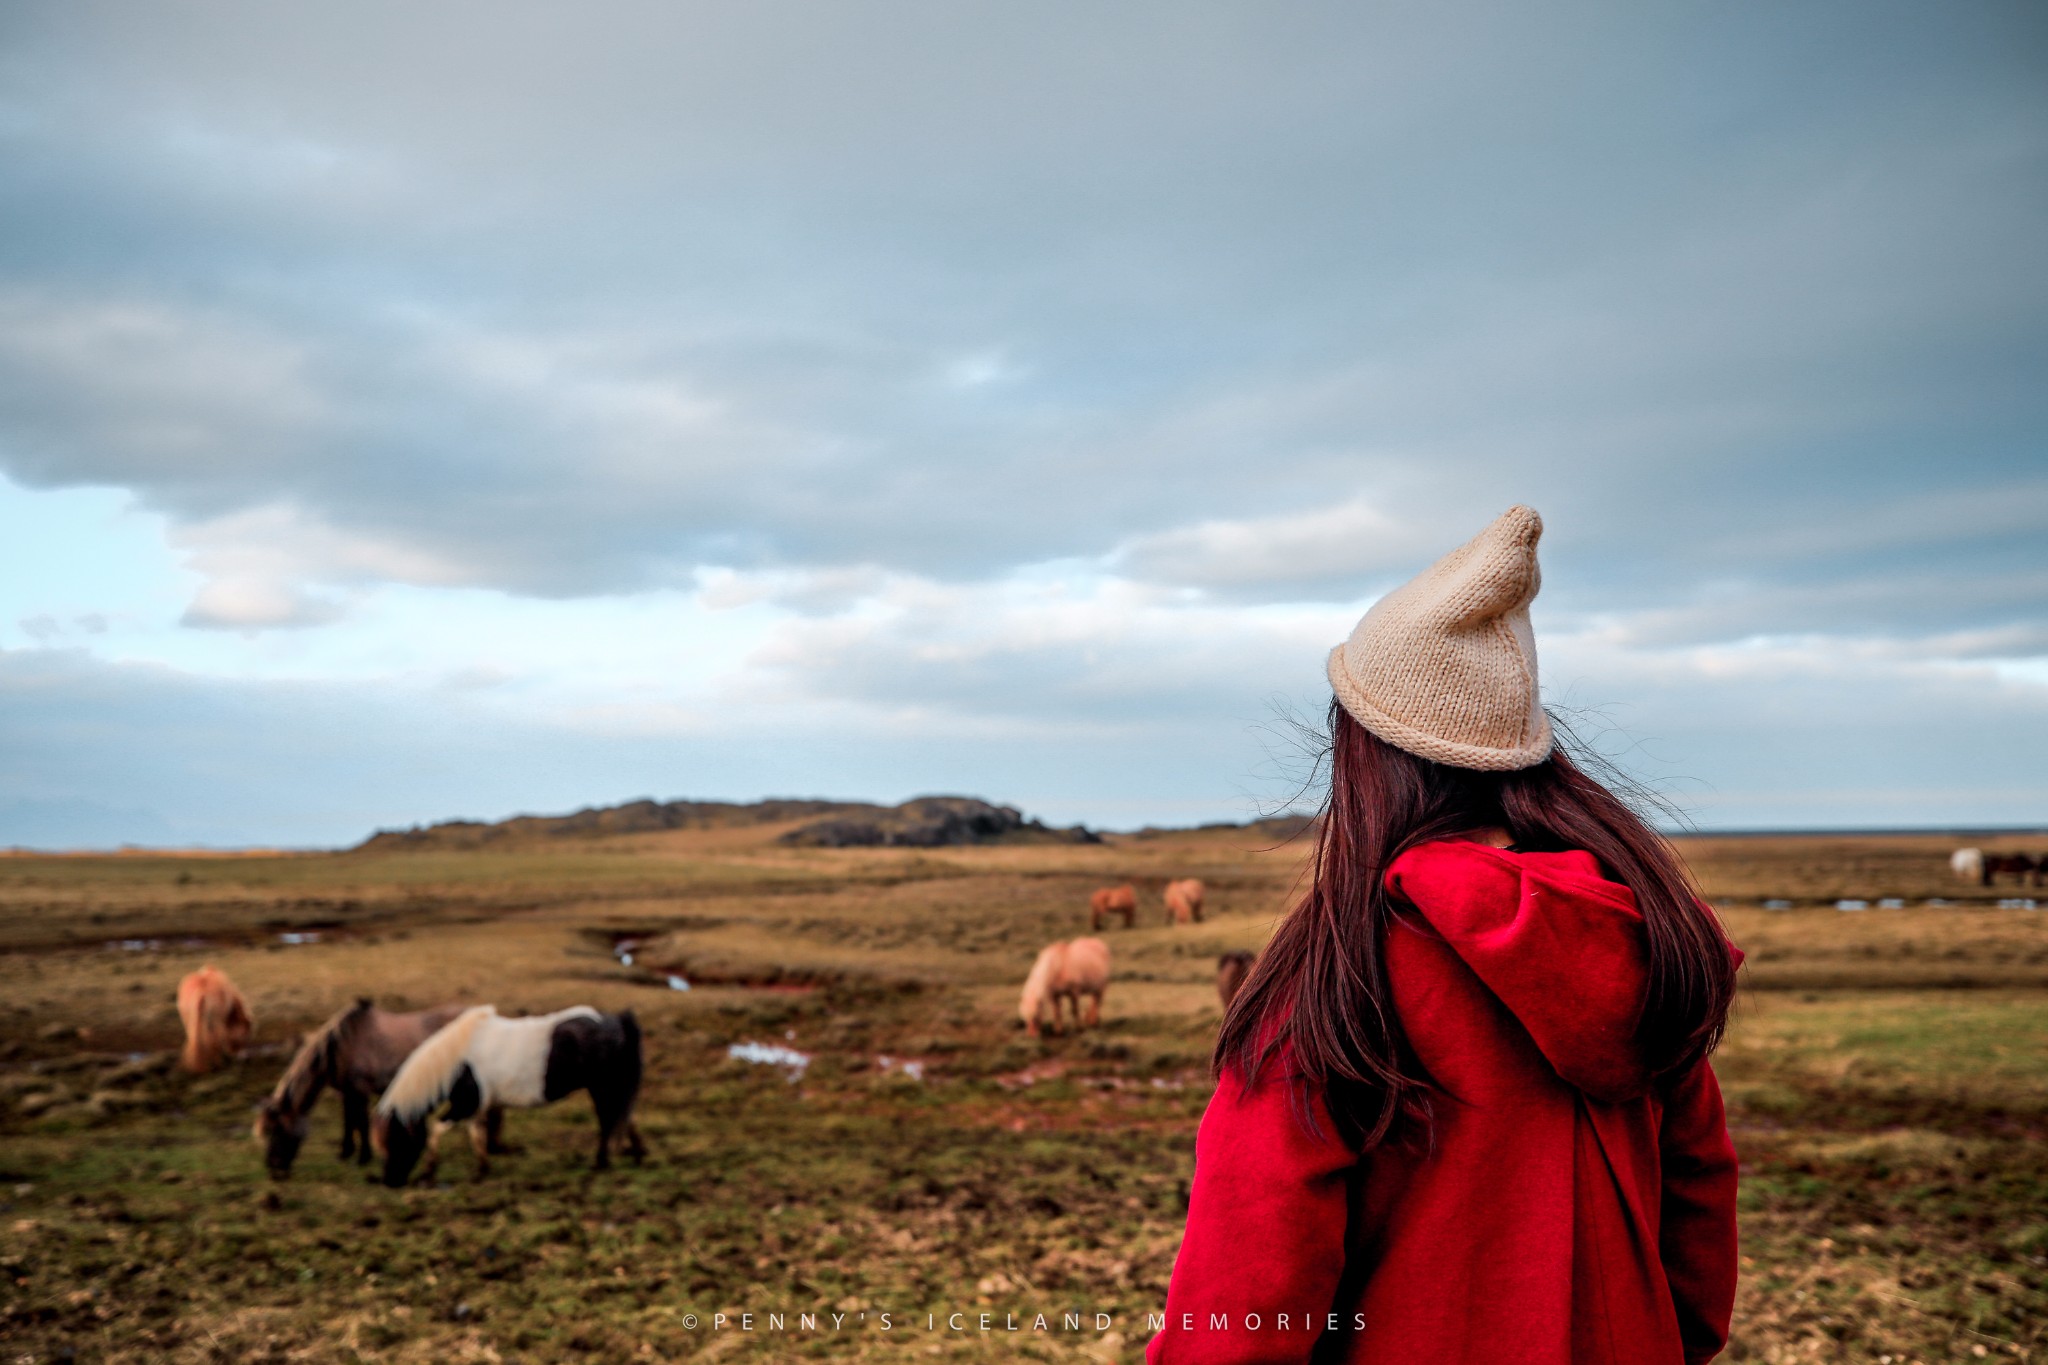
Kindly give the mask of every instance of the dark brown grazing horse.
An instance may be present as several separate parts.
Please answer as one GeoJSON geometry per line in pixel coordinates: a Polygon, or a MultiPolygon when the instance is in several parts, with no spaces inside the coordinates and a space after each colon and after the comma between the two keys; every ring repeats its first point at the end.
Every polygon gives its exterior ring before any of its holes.
{"type": "Polygon", "coordinates": [[[1223,954],[1218,960],[1217,989],[1223,1008],[1227,1011],[1257,959],[1252,952],[1239,950],[1223,954]]]}
{"type": "Polygon", "coordinates": [[[1998,854],[1986,852],[1982,857],[1982,886],[1993,887],[1996,876],[2002,873],[2012,874],[2017,885],[2041,885],[2048,881],[2048,854],[2038,860],[2024,853],[1998,854]]]}
{"type": "Polygon", "coordinates": [[[1126,928],[1134,927],[1137,910],[1137,895],[1135,887],[1127,884],[1119,887],[1098,889],[1091,895],[1090,910],[1091,931],[1100,931],[1110,915],[1120,915],[1126,928]]]}
{"type": "Polygon", "coordinates": [[[273,1179],[286,1179],[309,1128],[310,1115],[322,1089],[331,1084],[340,1093],[343,1109],[343,1134],[339,1157],[367,1164],[372,1156],[369,1134],[370,1108],[416,1046],[462,1012],[463,1006],[447,1005],[410,1013],[394,1013],[377,1008],[369,998],[361,998],[329,1019],[304,1042],[270,1096],[260,1104],[253,1135],[264,1145],[266,1166],[273,1179]]]}

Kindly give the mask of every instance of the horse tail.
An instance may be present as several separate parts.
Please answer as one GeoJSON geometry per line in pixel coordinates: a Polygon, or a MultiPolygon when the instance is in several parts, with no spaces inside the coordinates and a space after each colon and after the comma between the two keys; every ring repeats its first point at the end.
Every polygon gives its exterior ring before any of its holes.
{"type": "Polygon", "coordinates": [[[628,1008],[617,1015],[622,1035],[622,1057],[624,1064],[622,1070],[630,1077],[625,1089],[628,1100],[636,1096],[641,1082],[643,1066],[642,1032],[632,1009],[628,1008]]]}

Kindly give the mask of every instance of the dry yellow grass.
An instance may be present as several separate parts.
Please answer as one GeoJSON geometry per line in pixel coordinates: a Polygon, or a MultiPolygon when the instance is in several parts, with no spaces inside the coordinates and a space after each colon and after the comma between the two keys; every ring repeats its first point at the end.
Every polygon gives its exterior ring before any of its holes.
{"type": "MultiPolygon", "coordinates": [[[[0,859],[0,1216],[14,1233],[0,1260],[0,1333],[18,1354],[127,1360],[745,1357],[1135,1359],[1171,1263],[1215,1020],[1215,956],[1263,943],[1297,879],[1305,850],[1216,831],[1077,845],[924,850],[783,848],[775,826],[416,854],[0,859]],[[593,1182],[581,1168],[589,1116],[572,1104],[517,1119],[527,1151],[480,1184],[385,1195],[334,1163],[324,1114],[295,1181],[273,1191],[246,1136],[246,1105],[270,1083],[295,1032],[363,992],[395,1007],[459,998],[536,1011],[578,1001],[639,1011],[650,1040],[644,1121],[657,1161],[593,1182]],[[1111,1333],[993,1343],[974,1334],[717,1336],[681,1325],[689,1312],[841,1304],[901,1312],[1091,1304],[1115,1315],[1111,1333]],[[1129,880],[1141,889],[1139,927],[1108,930],[1117,969],[1100,1031],[1030,1044],[1014,1026],[1015,990],[1039,945],[1080,931],[1093,887],[1129,880]],[[229,972],[253,1001],[265,1052],[220,1076],[185,1080],[167,1071],[176,977],[207,959],[229,972]],[[815,1057],[800,1085],[724,1054],[738,1040],[785,1042],[815,1057]],[[1207,922],[1168,928],[1158,891],[1183,874],[1209,884],[1207,922]],[[621,936],[636,940],[630,968],[612,952],[621,936]]],[[[1765,1360],[2042,1359],[2048,1300],[2048,914],[1988,908],[1984,893],[1948,880],[1944,839],[1681,840],[1751,965],[1721,1065],[1745,1167],[1745,1273],[1735,1358],[1765,1360]],[[1841,897],[1906,899],[1909,908],[1836,912],[1841,897]]]]}

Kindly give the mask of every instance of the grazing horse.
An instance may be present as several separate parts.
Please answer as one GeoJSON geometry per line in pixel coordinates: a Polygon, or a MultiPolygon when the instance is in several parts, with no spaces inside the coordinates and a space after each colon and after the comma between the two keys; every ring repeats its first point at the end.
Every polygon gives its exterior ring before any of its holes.
{"type": "Polygon", "coordinates": [[[1091,931],[1099,932],[1110,914],[1121,915],[1126,928],[1134,927],[1137,908],[1137,895],[1135,887],[1127,884],[1119,887],[1099,889],[1092,894],[1090,904],[1091,931]]]}
{"type": "Polygon", "coordinates": [[[1960,880],[1985,884],[1984,877],[1984,856],[1978,848],[1963,848],[1955,851],[1950,858],[1951,873],[1960,880]]]}
{"type": "Polygon", "coordinates": [[[1217,973],[1217,992],[1226,1013],[1256,961],[1255,955],[1251,952],[1240,950],[1223,954],[1218,960],[1217,973]]]}
{"type": "Polygon", "coordinates": [[[177,993],[177,1008],[187,1038],[180,1059],[186,1070],[199,1073],[209,1071],[227,1057],[238,1055],[248,1043],[255,1025],[247,1001],[225,974],[209,964],[181,979],[177,993]]]}
{"type": "Polygon", "coordinates": [[[506,1107],[540,1107],[583,1089],[589,1091],[599,1124],[595,1169],[608,1169],[613,1132],[623,1130],[626,1154],[638,1161],[646,1149],[630,1116],[642,1077],[641,1033],[632,1010],[609,1016],[588,1006],[576,1006],[543,1016],[506,1019],[488,1004],[467,1009],[425,1041],[404,1061],[376,1109],[370,1133],[385,1158],[383,1182],[392,1189],[404,1186],[424,1151],[429,1159],[422,1178],[431,1176],[437,1164],[440,1134],[454,1123],[469,1119],[479,1178],[486,1173],[493,1140],[491,1114],[506,1107]]]}
{"type": "Polygon", "coordinates": [[[1038,1037],[1049,1008],[1051,1031],[1061,1033],[1060,1001],[1065,1001],[1077,1027],[1099,1023],[1101,1001],[1110,979],[1110,949],[1100,938],[1079,938],[1047,945],[1038,956],[1025,983],[1020,1000],[1019,1013],[1030,1036],[1038,1037]],[[1090,997],[1085,1019],[1081,1011],[1080,996],[1090,997]]]}
{"type": "Polygon", "coordinates": [[[261,1102],[253,1130],[256,1140],[264,1146],[266,1166],[273,1180],[286,1179],[309,1129],[311,1112],[324,1086],[333,1085],[343,1101],[343,1128],[339,1158],[367,1164],[371,1159],[369,1132],[370,1107],[389,1084],[406,1057],[429,1036],[460,1014],[463,1007],[453,1004],[407,1014],[380,1010],[367,998],[362,998],[334,1015],[309,1036],[293,1058],[270,1096],[261,1102]]]}
{"type": "Polygon", "coordinates": [[[1166,912],[1166,922],[1170,925],[1201,922],[1206,887],[1199,879],[1190,878],[1167,882],[1163,895],[1166,912]]]}
{"type": "Polygon", "coordinates": [[[1994,886],[1997,875],[2011,873],[2018,885],[2041,884],[2042,873],[2048,870],[2048,857],[2038,861],[2025,853],[2005,854],[1985,853],[1982,857],[1982,869],[1981,884],[1986,887],[1994,886]]]}

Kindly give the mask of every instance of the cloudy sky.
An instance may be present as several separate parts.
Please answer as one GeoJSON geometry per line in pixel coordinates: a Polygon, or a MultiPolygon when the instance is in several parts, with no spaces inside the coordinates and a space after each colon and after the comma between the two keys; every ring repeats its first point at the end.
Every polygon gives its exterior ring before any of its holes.
{"type": "Polygon", "coordinates": [[[1519,500],[1543,511],[1546,588],[1535,609],[1549,701],[1710,828],[2048,822],[2048,10],[2032,0],[1658,5],[1066,3],[122,4],[69,0],[0,14],[0,845],[341,843],[386,825],[664,796],[977,794],[1111,827],[1238,818],[1284,800],[1296,769],[1277,717],[1326,705],[1321,656],[1376,596],[1519,500]]]}

